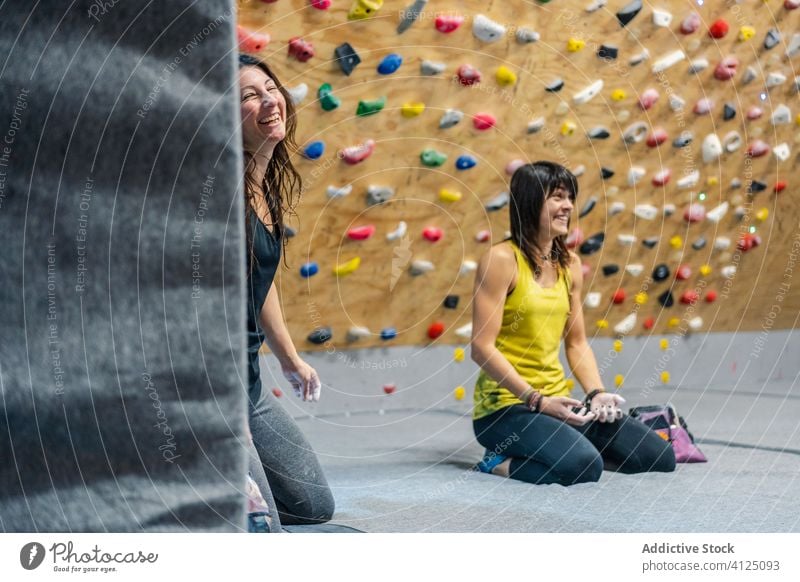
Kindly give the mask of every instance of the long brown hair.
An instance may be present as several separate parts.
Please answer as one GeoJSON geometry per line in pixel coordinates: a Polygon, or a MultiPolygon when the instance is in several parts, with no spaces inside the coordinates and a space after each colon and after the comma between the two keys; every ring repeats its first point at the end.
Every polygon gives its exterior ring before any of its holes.
{"type": "MultiPolygon", "coordinates": [[[[546,199],[559,187],[565,188],[574,204],[578,194],[578,185],[576,177],[566,168],[556,163],[545,161],[539,161],[519,167],[512,176],[510,187],[510,203],[509,207],[510,217],[511,239],[523,253],[531,269],[537,276],[541,274],[541,250],[537,245],[541,213],[546,199]]],[[[550,258],[555,260],[559,269],[565,271],[569,268],[570,258],[565,242],[566,234],[554,239],[550,258]]]]}
{"type": "MultiPolygon", "coordinates": [[[[273,229],[277,238],[285,243],[284,215],[288,213],[293,216],[296,200],[302,190],[302,178],[291,162],[291,153],[296,151],[295,133],[297,124],[295,107],[289,94],[275,74],[264,61],[247,54],[239,54],[239,67],[253,66],[259,68],[273,80],[284,98],[286,107],[285,136],[275,147],[260,186],[269,210],[273,229]]],[[[247,242],[249,250],[251,270],[255,259],[251,233],[255,199],[258,194],[259,178],[255,176],[255,161],[252,153],[244,151],[244,188],[246,203],[247,242]]]]}

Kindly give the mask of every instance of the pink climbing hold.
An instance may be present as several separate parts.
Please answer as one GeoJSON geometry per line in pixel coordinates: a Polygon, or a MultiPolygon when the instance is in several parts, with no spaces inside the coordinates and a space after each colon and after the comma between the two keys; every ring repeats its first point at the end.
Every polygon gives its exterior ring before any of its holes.
{"type": "Polygon", "coordinates": [[[708,114],[712,111],[714,104],[713,100],[709,98],[700,98],[696,103],[693,109],[693,112],[698,115],[703,115],[708,114]]]}
{"type": "Polygon", "coordinates": [[[685,264],[678,267],[676,271],[676,279],[681,280],[686,280],[691,277],[692,271],[690,266],[685,264]]]}
{"type": "Polygon", "coordinates": [[[584,240],[584,234],[580,228],[576,227],[569,233],[565,241],[566,246],[571,249],[578,247],[584,240]]]}
{"type": "Polygon", "coordinates": [[[714,77],[719,80],[729,80],[735,76],[740,61],[734,56],[727,56],[717,65],[714,71],[714,77]]]}
{"type": "Polygon", "coordinates": [[[693,305],[698,301],[699,295],[696,291],[692,290],[687,290],[680,296],[680,302],[683,304],[693,305]]]}
{"type": "Polygon", "coordinates": [[[800,0],[785,0],[783,5],[786,10],[793,10],[799,7],[800,7],[800,0]]]}
{"type": "Polygon", "coordinates": [[[665,129],[659,127],[654,129],[652,133],[648,136],[646,142],[648,146],[652,148],[662,144],[668,139],[668,135],[665,129]]]}
{"type": "Polygon", "coordinates": [[[280,388],[276,387],[272,389],[272,390],[273,395],[277,398],[280,398],[283,394],[283,393],[280,388]]]}
{"type": "Polygon", "coordinates": [[[517,169],[526,164],[525,160],[518,159],[514,159],[507,164],[505,168],[505,172],[509,175],[513,175],[517,169]]]}
{"type": "Polygon", "coordinates": [[[481,75],[478,69],[468,64],[463,64],[456,71],[457,76],[461,85],[470,86],[481,81],[481,75]]]}
{"type": "Polygon", "coordinates": [[[753,158],[758,157],[764,156],[770,152],[770,147],[767,143],[762,140],[756,139],[749,146],[746,151],[746,155],[753,158]]]}
{"type": "Polygon", "coordinates": [[[269,34],[263,33],[258,33],[250,31],[241,26],[237,26],[237,37],[239,49],[243,52],[248,53],[257,53],[263,50],[271,40],[269,34]]]}
{"type": "Polygon", "coordinates": [[[312,44],[300,37],[294,37],[289,40],[288,54],[301,62],[306,62],[314,56],[315,52],[312,44]]]}
{"type": "Polygon", "coordinates": [[[698,13],[692,11],[681,23],[680,28],[680,32],[685,35],[691,34],[697,31],[701,24],[701,19],[698,13]]]}
{"type": "Polygon", "coordinates": [[[684,220],[689,223],[697,223],[703,221],[705,217],[705,209],[703,205],[694,203],[688,206],[684,213],[684,220]]]}
{"type": "Polygon", "coordinates": [[[343,159],[346,163],[353,165],[361,162],[370,156],[373,152],[375,148],[375,143],[372,139],[368,139],[362,144],[345,148],[339,152],[339,157],[343,159]]]}
{"type": "Polygon", "coordinates": [[[438,15],[435,20],[435,26],[438,31],[444,33],[450,33],[459,28],[464,21],[464,17],[460,15],[438,15]]]}
{"type": "Polygon", "coordinates": [[[476,129],[481,131],[490,129],[496,125],[496,118],[492,115],[488,113],[478,113],[473,116],[473,125],[476,129]]]}
{"type": "Polygon", "coordinates": [[[443,230],[437,227],[426,227],[423,231],[423,237],[427,240],[431,242],[438,242],[443,236],[443,230]]]}
{"type": "Polygon", "coordinates": [[[671,177],[671,169],[662,169],[653,176],[652,181],[653,186],[664,186],[670,181],[671,177]]]}
{"type": "Polygon", "coordinates": [[[757,106],[752,106],[746,111],[746,116],[748,120],[756,120],[763,116],[763,109],[757,106]]]}
{"type": "Polygon", "coordinates": [[[489,242],[491,239],[491,231],[489,230],[482,230],[477,233],[475,238],[477,242],[489,242]]]}
{"type": "Polygon", "coordinates": [[[435,322],[430,325],[428,329],[427,334],[430,339],[435,339],[441,336],[445,332],[445,327],[444,323],[440,322],[435,322]]]}
{"type": "Polygon", "coordinates": [[[332,5],[332,0],[309,0],[310,5],[314,8],[321,10],[326,10],[332,5]]]}
{"type": "Polygon", "coordinates": [[[589,277],[591,270],[592,269],[590,264],[586,263],[582,263],[581,268],[584,279],[585,278],[589,277]]]}
{"type": "Polygon", "coordinates": [[[364,225],[366,226],[355,227],[348,230],[347,235],[351,240],[366,240],[370,238],[374,233],[377,228],[373,225],[364,225]]]}
{"type": "Polygon", "coordinates": [[[659,93],[656,89],[652,88],[647,88],[641,95],[639,99],[639,105],[641,109],[646,110],[650,109],[656,102],[659,98],[659,93]]]}

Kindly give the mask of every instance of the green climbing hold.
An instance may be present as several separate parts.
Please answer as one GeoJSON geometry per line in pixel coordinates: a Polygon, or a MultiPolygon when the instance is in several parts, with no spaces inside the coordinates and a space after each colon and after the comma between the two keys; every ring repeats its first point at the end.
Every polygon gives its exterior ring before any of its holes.
{"type": "Polygon", "coordinates": [[[429,148],[422,151],[420,155],[420,159],[425,166],[432,167],[438,167],[444,164],[447,159],[447,155],[443,153],[439,152],[431,148],[429,148]]]}
{"type": "Polygon", "coordinates": [[[386,98],[385,96],[375,100],[365,101],[359,101],[356,114],[359,116],[368,116],[377,113],[383,109],[386,103],[386,98]]]}
{"type": "Polygon", "coordinates": [[[325,83],[318,89],[318,99],[323,110],[327,111],[331,111],[339,107],[341,103],[339,98],[332,94],[332,87],[329,83],[325,83]]]}

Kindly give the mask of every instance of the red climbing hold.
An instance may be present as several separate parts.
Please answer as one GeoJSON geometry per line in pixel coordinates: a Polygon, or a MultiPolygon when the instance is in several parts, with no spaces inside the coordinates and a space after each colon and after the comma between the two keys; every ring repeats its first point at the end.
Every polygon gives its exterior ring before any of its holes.
{"type": "Polygon", "coordinates": [[[444,323],[440,322],[435,322],[430,325],[428,329],[427,334],[430,339],[435,339],[441,336],[445,332],[445,327],[444,323]]]}
{"type": "Polygon", "coordinates": [[[698,301],[700,295],[696,291],[692,290],[687,290],[680,296],[680,302],[684,304],[692,305],[698,301]]]}
{"type": "Polygon", "coordinates": [[[276,387],[272,389],[272,394],[273,392],[274,396],[278,398],[282,396],[283,393],[282,392],[280,388],[276,387]]]}
{"type": "Polygon", "coordinates": [[[470,86],[480,81],[481,75],[478,69],[468,64],[464,64],[459,67],[456,73],[461,84],[465,86],[470,86]]]}
{"type": "Polygon", "coordinates": [[[690,223],[694,223],[701,222],[705,217],[705,209],[703,205],[695,203],[696,204],[690,204],[687,208],[684,213],[684,220],[690,223]]]}
{"type": "Polygon", "coordinates": [[[719,39],[723,38],[727,34],[729,30],[729,24],[723,19],[721,18],[712,23],[712,24],[709,28],[709,34],[712,38],[719,39]]]}
{"type": "Polygon", "coordinates": [[[237,37],[239,49],[243,52],[248,53],[258,53],[264,49],[270,41],[270,37],[269,34],[252,32],[240,26],[237,26],[237,37]]]}
{"type": "Polygon", "coordinates": [[[388,395],[394,393],[396,390],[396,385],[394,384],[384,384],[383,389],[384,393],[388,395]]]}
{"type": "Polygon", "coordinates": [[[312,44],[309,42],[299,37],[294,37],[289,40],[288,54],[301,62],[305,62],[314,56],[315,52],[312,44]]]}
{"type": "Polygon", "coordinates": [[[762,140],[757,139],[752,142],[745,152],[748,157],[760,157],[769,153],[770,147],[767,143],[762,140]]]}
{"type": "Polygon", "coordinates": [[[647,317],[643,323],[643,327],[648,330],[651,330],[654,326],[655,321],[653,317],[647,317]]]}
{"type": "Polygon", "coordinates": [[[680,26],[680,32],[685,35],[691,34],[695,32],[699,29],[701,23],[701,19],[698,13],[694,12],[685,18],[682,22],[680,26]]]}
{"type": "Polygon", "coordinates": [[[716,67],[714,73],[714,77],[719,80],[728,80],[734,77],[737,71],[739,64],[739,60],[734,56],[726,56],[716,67]]]}
{"type": "Polygon", "coordinates": [[[624,301],[626,297],[625,291],[623,289],[619,289],[612,295],[612,300],[614,304],[622,304],[624,301]]]}
{"type": "Polygon", "coordinates": [[[435,26],[438,31],[444,33],[449,33],[455,31],[463,23],[464,17],[460,15],[438,15],[435,20],[435,26]]]}
{"type": "Polygon", "coordinates": [[[647,138],[646,142],[648,146],[652,148],[662,144],[668,139],[668,135],[666,131],[662,128],[656,128],[647,138]]]}
{"type": "Polygon", "coordinates": [[[478,113],[473,116],[473,124],[476,130],[487,130],[495,126],[496,122],[496,118],[492,115],[488,113],[478,113]]]}
{"type": "Polygon", "coordinates": [[[737,244],[737,248],[743,252],[746,252],[753,248],[757,246],[761,243],[761,238],[757,235],[749,233],[744,233],[739,239],[737,244]]]}
{"type": "Polygon", "coordinates": [[[787,182],[785,181],[777,181],[773,189],[775,193],[778,193],[784,190],[787,186],[787,182]]]}
{"type": "Polygon", "coordinates": [[[566,246],[571,249],[573,249],[581,245],[584,240],[584,234],[580,228],[576,227],[569,233],[565,241],[566,246]]]}
{"type": "Polygon", "coordinates": [[[686,280],[690,278],[692,273],[690,265],[680,265],[676,271],[676,279],[681,280],[686,280]]]}
{"type": "Polygon", "coordinates": [[[710,290],[706,293],[705,297],[705,301],[708,303],[712,303],[717,299],[717,295],[716,291],[712,290],[710,290]]]}
{"type": "Polygon", "coordinates": [[[435,242],[439,241],[442,237],[443,233],[442,229],[435,227],[426,227],[423,231],[423,237],[427,240],[431,242],[435,242]]]}
{"type": "Polygon", "coordinates": [[[649,109],[655,104],[659,97],[659,93],[656,89],[650,88],[644,91],[641,95],[639,101],[639,105],[641,109],[645,110],[649,109]]]}
{"type": "Polygon", "coordinates": [[[670,180],[671,176],[671,170],[667,168],[668,169],[663,169],[658,172],[653,176],[652,181],[653,186],[663,186],[667,184],[670,180]]]}
{"type": "Polygon", "coordinates": [[[362,161],[369,157],[373,152],[375,147],[375,143],[372,139],[368,139],[362,144],[345,148],[339,152],[339,156],[347,163],[353,165],[362,161]]]}
{"type": "Polygon", "coordinates": [[[366,226],[355,227],[350,229],[347,233],[348,238],[352,240],[365,240],[370,238],[374,233],[377,228],[373,225],[364,225],[366,226]]]}
{"type": "Polygon", "coordinates": [[[327,10],[331,6],[332,0],[309,0],[311,6],[319,10],[327,10]]]}

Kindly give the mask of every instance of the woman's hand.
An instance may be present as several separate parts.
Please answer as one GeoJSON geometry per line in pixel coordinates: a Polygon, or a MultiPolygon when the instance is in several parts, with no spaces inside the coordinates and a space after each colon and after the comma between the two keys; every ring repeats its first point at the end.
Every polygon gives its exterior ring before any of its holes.
{"type": "Polygon", "coordinates": [[[282,371],[287,380],[290,382],[298,397],[302,397],[303,401],[319,401],[321,389],[321,384],[317,371],[301,359],[297,359],[281,366],[282,371]]]}
{"type": "Polygon", "coordinates": [[[587,410],[583,407],[582,402],[568,397],[543,397],[539,408],[539,412],[552,416],[569,424],[576,426],[582,426],[595,419],[595,413],[587,410]],[[572,408],[581,408],[579,413],[574,412],[572,408]]]}
{"type": "Polygon", "coordinates": [[[598,421],[612,423],[623,417],[623,412],[620,407],[625,401],[620,395],[606,392],[600,392],[593,397],[590,404],[590,410],[595,414],[598,421]]]}

